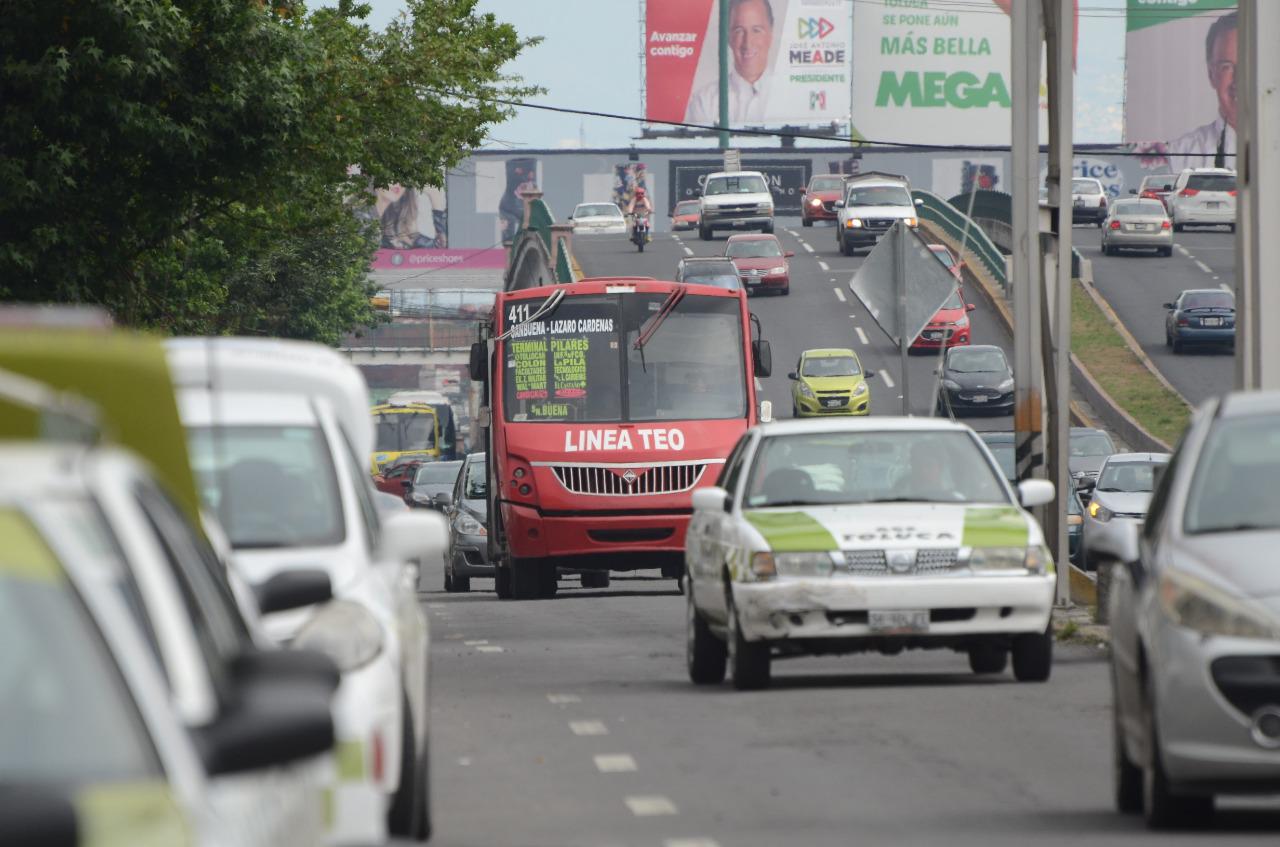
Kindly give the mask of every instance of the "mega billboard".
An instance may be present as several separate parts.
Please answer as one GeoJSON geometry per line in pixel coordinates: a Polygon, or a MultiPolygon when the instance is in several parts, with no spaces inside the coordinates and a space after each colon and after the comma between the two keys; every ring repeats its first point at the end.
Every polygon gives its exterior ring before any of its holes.
{"type": "MultiPolygon", "coordinates": [[[[902,143],[1009,144],[1011,136],[1011,41],[1010,0],[972,0],[966,3],[945,3],[933,8],[926,3],[906,3],[901,0],[861,0],[853,4],[853,88],[852,121],[855,133],[869,140],[902,143]]],[[[1040,135],[1047,138],[1047,103],[1042,74],[1040,135]]]]}
{"type": "MultiPolygon", "coordinates": [[[[850,96],[850,4],[844,0],[724,0],[729,6],[729,123],[733,127],[823,124],[848,121],[850,96]]],[[[719,119],[719,24],[717,0],[647,0],[645,26],[646,120],[715,125],[719,119]]]]}
{"type": "Polygon", "coordinates": [[[1170,168],[1175,172],[1187,167],[1213,166],[1216,160],[1235,168],[1236,136],[1236,77],[1237,40],[1235,0],[1128,0],[1126,18],[1126,67],[1124,121],[1124,140],[1153,155],[1143,163],[1153,168],[1170,168]]]}

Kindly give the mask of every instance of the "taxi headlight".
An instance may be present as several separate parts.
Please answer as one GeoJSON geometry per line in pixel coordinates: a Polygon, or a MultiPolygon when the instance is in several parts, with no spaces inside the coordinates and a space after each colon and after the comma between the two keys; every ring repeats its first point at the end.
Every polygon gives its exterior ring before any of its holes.
{"type": "Polygon", "coordinates": [[[793,553],[775,553],[773,557],[777,575],[797,577],[822,577],[829,576],[833,569],[833,563],[832,554],[828,552],[795,552],[793,553]]]}
{"type": "Polygon", "coordinates": [[[869,389],[866,382],[862,382],[852,391],[852,395],[856,397],[866,394],[869,389]]]}
{"type": "Polygon", "coordinates": [[[1088,507],[1088,511],[1091,517],[1100,522],[1105,523],[1110,521],[1115,514],[1096,500],[1092,500],[1088,507]]]}
{"type": "Polygon", "coordinates": [[[344,600],[334,600],[323,606],[300,630],[293,643],[296,647],[319,650],[329,655],[344,673],[367,665],[379,655],[383,648],[382,628],[369,610],[360,604],[344,600]]]}
{"type": "Polygon", "coordinates": [[[464,535],[487,535],[486,527],[482,524],[472,515],[465,513],[460,513],[454,522],[454,530],[458,533],[464,535]]]}
{"type": "Polygon", "coordinates": [[[847,219],[845,224],[846,228],[861,228],[863,225],[863,221],[858,218],[851,218],[847,219]]]}
{"type": "Polygon", "coordinates": [[[973,571],[1013,571],[1024,570],[1030,573],[1043,574],[1051,568],[1052,561],[1046,548],[1038,546],[1025,547],[976,547],[971,550],[968,557],[968,564],[973,571]]]}
{"type": "Polygon", "coordinates": [[[806,382],[801,381],[797,383],[798,385],[798,390],[801,395],[812,399],[815,397],[814,392],[806,382]]]}
{"type": "Polygon", "coordinates": [[[776,563],[772,552],[755,552],[751,559],[751,573],[758,579],[766,580],[771,579],[777,575],[776,563]]]}
{"type": "Polygon", "coordinates": [[[1264,612],[1250,607],[1241,600],[1197,578],[1174,571],[1166,571],[1159,578],[1159,593],[1161,606],[1174,624],[1207,635],[1216,635],[1241,638],[1270,639],[1280,638],[1280,623],[1268,619],[1264,612]]]}

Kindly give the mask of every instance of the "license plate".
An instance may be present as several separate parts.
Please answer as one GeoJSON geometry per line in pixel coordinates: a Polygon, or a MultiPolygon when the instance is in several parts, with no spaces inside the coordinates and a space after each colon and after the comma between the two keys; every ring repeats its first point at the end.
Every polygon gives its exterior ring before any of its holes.
{"type": "Polygon", "coordinates": [[[1145,231],[1149,228],[1147,224],[1135,224],[1132,228],[1136,231],[1145,231]]]}
{"type": "Polygon", "coordinates": [[[1216,201],[1207,201],[1206,204],[1207,208],[1212,209],[1216,209],[1220,207],[1220,203],[1216,201]]]}
{"type": "Polygon", "coordinates": [[[929,628],[929,612],[925,610],[870,610],[868,614],[868,622],[870,630],[877,633],[894,634],[903,634],[926,633],[929,628]]]}
{"type": "Polygon", "coordinates": [[[1202,324],[1205,326],[1212,326],[1214,327],[1221,326],[1223,321],[1222,318],[1216,317],[1208,317],[1202,319],[1202,324]]]}
{"type": "Polygon", "coordinates": [[[841,401],[837,399],[826,399],[823,402],[824,407],[833,408],[840,406],[841,401]]]}
{"type": "Polygon", "coordinates": [[[759,285],[761,281],[759,278],[753,277],[747,277],[743,279],[747,285],[752,286],[759,285]]]}
{"type": "Polygon", "coordinates": [[[937,331],[929,331],[924,333],[924,337],[928,340],[937,340],[941,338],[941,332],[937,331]]]}
{"type": "Polygon", "coordinates": [[[1084,207],[1085,203],[1082,198],[1078,198],[1074,200],[1073,206],[1077,207],[1084,207]]]}
{"type": "Polygon", "coordinates": [[[987,402],[988,398],[986,395],[975,395],[970,399],[975,403],[983,403],[987,402]]]}

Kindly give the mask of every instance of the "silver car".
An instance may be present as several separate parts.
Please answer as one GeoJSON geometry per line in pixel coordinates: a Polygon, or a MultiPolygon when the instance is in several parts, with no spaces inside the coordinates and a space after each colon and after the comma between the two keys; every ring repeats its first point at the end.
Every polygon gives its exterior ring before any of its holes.
{"type": "Polygon", "coordinates": [[[1098,558],[1114,558],[1125,531],[1125,524],[1145,519],[1158,469],[1169,463],[1169,453],[1119,453],[1108,457],[1103,463],[1096,485],[1086,486],[1092,489],[1092,497],[1083,515],[1083,565],[1086,570],[1095,570],[1098,558]]]}
{"type": "Polygon", "coordinates": [[[1235,393],[1208,401],[1196,414],[1156,488],[1143,526],[1130,525],[1113,571],[1110,610],[1114,691],[1115,799],[1121,812],[1144,812],[1150,826],[1165,827],[1200,821],[1213,814],[1215,794],[1280,793],[1280,568],[1276,567],[1280,525],[1280,392],[1235,393]]]}
{"type": "Polygon", "coordinates": [[[1119,200],[1112,207],[1103,224],[1101,238],[1101,249],[1104,255],[1115,255],[1122,249],[1154,249],[1157,255],[1171,256],[1173,247],[1172,225],[1161,202],[1153,199],[1119,200]]]}

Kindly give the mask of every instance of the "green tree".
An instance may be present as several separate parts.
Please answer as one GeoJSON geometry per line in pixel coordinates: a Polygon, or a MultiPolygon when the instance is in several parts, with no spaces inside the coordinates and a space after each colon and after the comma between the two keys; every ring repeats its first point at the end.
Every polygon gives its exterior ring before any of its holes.
{"type": "Polygon", "coordinates": [[[123,322],[185,332],[248,332],[330,340],[368,318],[366,268],[376,242],[350,211],[370,186],[437,184],[508,112],[491,101],[525,97],[534,91],[501,71],[529,42],[490,15],[477,15],[474,0],[408,0],[405,13],[381,33],[364,23],[369,7],[348,1],[309,12],[299,2],[250,0],[11,0],[0,25],[0,298],[101,303],[123,322]]]}

